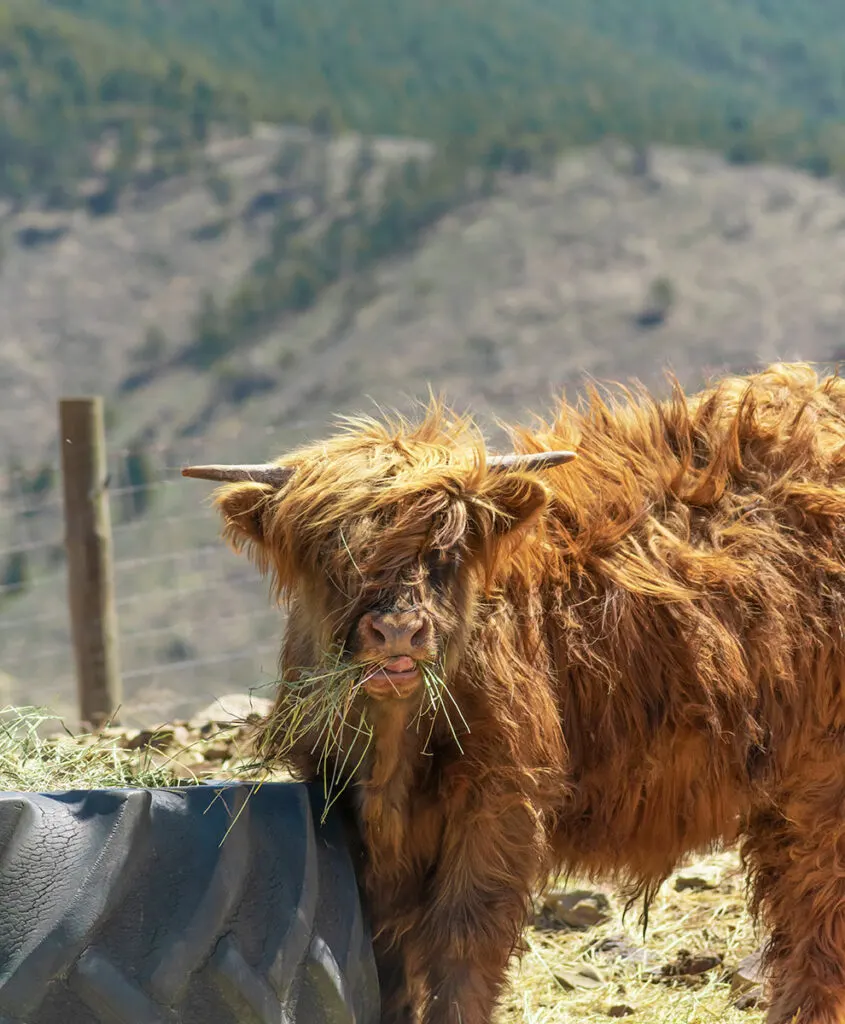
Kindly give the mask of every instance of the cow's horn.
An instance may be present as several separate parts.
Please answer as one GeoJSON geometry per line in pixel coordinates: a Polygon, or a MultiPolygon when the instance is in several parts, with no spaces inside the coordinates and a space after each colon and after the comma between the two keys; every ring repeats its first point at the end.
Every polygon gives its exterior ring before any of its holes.
{"type": "Polygon", "coordinates": [[[250,465],[209,465],[184,467],[181,472],[183,476],[187,477],[224,482],[252,482],[270,485],[280,489],[295,471],[290,467],[285,467],[272,464],[260,464],[250,465]]]}
{"type": "Polygon", "coordinates": [[[487,457],[487,467],[494,471],[519,470],[540,470],[564,464],[576,458],[576,452],[560,450],[535,453],[518,453],[487,457]]]}

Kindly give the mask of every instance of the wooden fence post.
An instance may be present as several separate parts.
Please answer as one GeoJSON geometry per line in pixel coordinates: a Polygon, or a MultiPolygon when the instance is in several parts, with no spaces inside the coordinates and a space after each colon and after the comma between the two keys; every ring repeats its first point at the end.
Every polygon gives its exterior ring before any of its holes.
{"type": "Polygon", "coordinates": [[[107,487],[107,460],[102,399],[97,397],[61,399],[59,410],[70,615],[75,653],[79,705],[82,723],[98,728],[109,720],[114,724],[122,696],[118,648],[118,635],[114,593],[111,525],[107,487]]]}

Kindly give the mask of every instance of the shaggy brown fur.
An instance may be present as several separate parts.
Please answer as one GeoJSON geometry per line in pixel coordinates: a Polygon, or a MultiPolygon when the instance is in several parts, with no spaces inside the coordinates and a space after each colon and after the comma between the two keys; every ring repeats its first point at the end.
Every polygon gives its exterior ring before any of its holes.
{"type": "MultiPolygon", "coordinates": [[[[627,393],[615,403],[593,391],[581,412],[562,404],[554,422],[512,432],[519,451],[576,448],[576,462],[540,472],[487,472],[484,443],[472,425],[433,405],[418,426],[353,421],[346,432],[282,460],[297,471],[280,491],[252,483],[227,485],[216,496],[232,542],[249,550],[291,606],[282,659],[283,680],[320,665],[333,647],[353,663],[373,661],[356,627],[365,611],[415,609],[434,627],[420,660],[438,663],[466,724],[448,726],[443,708],[425,710],[421,691],[403,699],[371,700],[359,689],[353,703],[373,722],[374,740],[356,769],[352,789],[367,857],[362,876],[377,937],[386,1022],[487,1024],[527,918],[532,890],[558,867],[621,880],[640,893],[652,893],[684,854],[738,839],[749,874],[751,905],[770,931],[771,1023],[831,1024],[845,1021],[845,384],[800,365],[777,365],[747,378],[733,377],[690,399],[677,388],[666,402],[627,393]]],[[[301,775],[314,775],[313,736],[305,736],[289,759],[301,775]]],[[[292,697],[282,684],[275,717],[292,697]]],[[[340,745],[360,742],[350,725],[340,745]]]]}

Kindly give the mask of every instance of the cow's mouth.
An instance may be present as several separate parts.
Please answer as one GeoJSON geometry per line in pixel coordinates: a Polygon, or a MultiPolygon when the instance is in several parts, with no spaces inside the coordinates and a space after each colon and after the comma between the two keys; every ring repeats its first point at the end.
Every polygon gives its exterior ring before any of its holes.
{"type": "Polygon", "coordinates": [[[407,699],[417,690],[422,678],[420,667],[415,660],[407,656],[399,656],[388,659],[377,666],[368,668],[362,684],[368,695],[377,699],[407,699]]]}

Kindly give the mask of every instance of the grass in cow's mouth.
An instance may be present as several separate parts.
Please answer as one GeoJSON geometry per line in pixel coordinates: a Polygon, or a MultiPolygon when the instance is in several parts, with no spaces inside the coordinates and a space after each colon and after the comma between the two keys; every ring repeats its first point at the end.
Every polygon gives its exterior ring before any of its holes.
{"type": "Polygon", "coordinates": [[[319,757],[319,769],[323,779],[325,802],[323,821],[334,803],[346,788],[369,750],[373,737],[373,728],[366,716],[366,706],[351,716],[355,698],[365,678],[360,666],[344,662],[339,655],[331,654],[325,658],[324,667],[318,670],[299,670],[296,680],[282,680],[279,684],[286,698],[278,703],[268,728],[264,730],[258,744],[259,760],[265,764],[275,761],[284,762],[305,736],[313,737],[311,752],[319,757]]]}
{"type": "MultiPolygon", "coordinates": [[[[307,735],[311,741],[311,753],[318,756],[325,797],[324,816],[349,784],[369,751],[374,736],[373,723],[367,718],[367,704],[355,706],[355,699],[368,678],[382,666],[380,661],[351,664],[337,653],[324,657],[322,669],[299,670],[296,680],[281,681],[285,694],[259,740],[257,768],[285,761],[307,735]]],[[[444,719],[458,747],[462,751],[458,733],[470,731],[460,708],[446,682],[442,664],[419,662],[425,693],[415,720],[418,732],[429,730],[423,745],[425,750],[438,715],[444,719]]]]}
{"type": "Polygon", "coordinates": [[[453,713],[463,726],[465,733],[471,731],[446,681],[443,663],[434,664],[419,662],[425,688],[425,699],[421,705],[417,720],[418,726],[427,716],[430,721],[430,730],[423,749],[426,749],[438,714],[442,714],[459,750],[463,751],[452,717],[453,713]]]}

